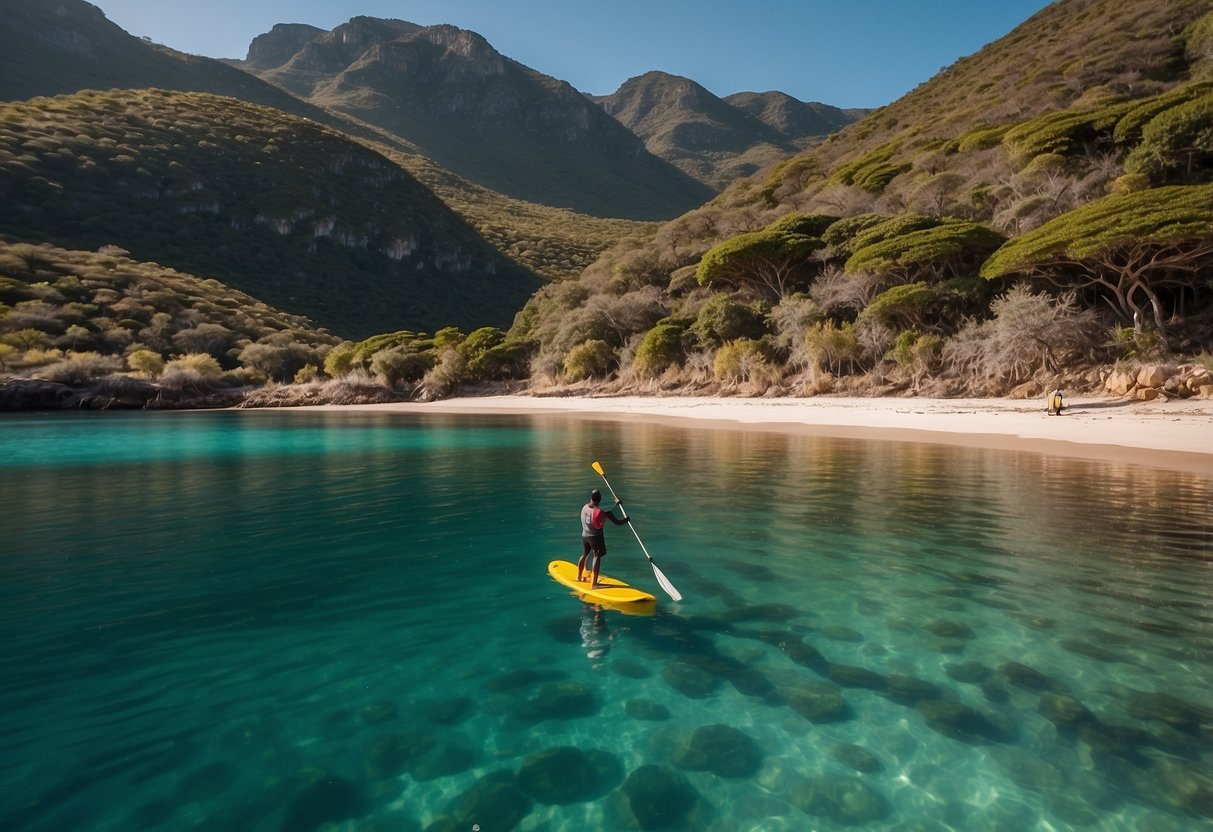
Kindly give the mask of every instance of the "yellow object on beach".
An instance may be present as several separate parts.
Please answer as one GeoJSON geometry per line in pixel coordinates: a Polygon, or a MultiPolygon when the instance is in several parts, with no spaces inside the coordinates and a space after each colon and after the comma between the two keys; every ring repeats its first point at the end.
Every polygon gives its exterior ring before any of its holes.
{"type": "Polygon", "coordinates": [[[642,604],[655,602],[655,596],[630,586],[623,582],[600,573],[598,580],[599,588],[591,588],[590,581],[592,574],[589,569],[585,569],[584,580],[577,581],[577,564],[561,560],[554,560],[549,563],[548,568],[549,575],[558,582],[590,600],[603,602],[607,604],[642,604]]]}

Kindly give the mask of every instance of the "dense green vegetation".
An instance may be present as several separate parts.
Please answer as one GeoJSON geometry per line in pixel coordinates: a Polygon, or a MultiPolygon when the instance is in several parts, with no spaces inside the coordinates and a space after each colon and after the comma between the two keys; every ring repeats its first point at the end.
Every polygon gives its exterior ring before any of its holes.
{"type": "Polygon", "coordinates": [[[305,315],[336,332],[354,336],[407,326],[505,324],[540,281],[498,254],[432,193],[386,157],[320,125],[265,108],[205,94],[145,90],[98,92],[0,105],[0,187],[9,206],[0,231],[17,239],[87,249],[115,243],[140,259],[170,264],[195,274],[213,275],[273,305],[305,315]]]}
{"type": "MultiPolygon", "coordinates": [[[[585,272],[576,284],[540,289],[514,324],[513,335],[534,342],[536,377],[559,383],[568,356],[594,340],[597,373],[621,389],[657,378],[660,387],[713,385],[721,389],[811,391],[830,389],[1005,393],[1020,384],[1092,384],[1088,369],[1129,355],[1194,356],[1213,347],[1213,197],[1207,184],[1213,177],[1210,45],[1213,14],[1203,4],[1181,0],[1150,4],[1064,0],[1044,10],[1011,34],[804,154],[731,186],[719,199],[656,230],[624,240],[585,272]],[[721,297],[758,315],[754,328],[727,341],[704,336],[711,328],[698,316],[719,314],[721,297]],[[819,218],[822,227],[796,232],[808,218],[819,218]],[[600,342],[611,347],[614,360],[601,358],[600,342]]],[[[574,362],[580,378],[591,372],[585,362],[574,362]]]]}
{"type": "Polygon", "coordinates": [[[460,384],[524,376],[526,349],[497,328],[484,326],[466,335],[451,326],[432,334],[402,330],[357,342],[343,341],[297,315],[287,314],[221,283],[132,259],[126,251],[110,246],[96,252],[71,251],[48,246],[0,242],[0,376],[24,376],[75,386],[97,384],[119,393],[135,381],[154,382],[159,395],[201,394],[226,389],[294,382],[319,384],[322,400],[363,400],[379,395],[375,388],[391,388],[414,395],[441,396],[460,384]]]}

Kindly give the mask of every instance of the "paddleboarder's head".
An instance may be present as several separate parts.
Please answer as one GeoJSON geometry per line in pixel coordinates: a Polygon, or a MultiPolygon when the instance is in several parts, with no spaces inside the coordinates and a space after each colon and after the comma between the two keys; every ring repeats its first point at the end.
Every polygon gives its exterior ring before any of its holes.
{"type": "Polygon", "coordinates": [[[594,489],[591,493],[590,498],[590,502],[594,505],[598,505],[601,500],[601,494],[598,489],[594,489]]]}

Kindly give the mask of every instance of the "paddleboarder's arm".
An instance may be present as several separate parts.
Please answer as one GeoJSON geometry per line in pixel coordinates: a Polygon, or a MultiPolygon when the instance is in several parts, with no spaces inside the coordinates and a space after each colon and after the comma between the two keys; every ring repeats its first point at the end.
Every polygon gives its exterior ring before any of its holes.
{"type": "Polygon", "coordinates": [[[625,517],[621,519],[615,517],[612,511],[606,511],[608,512],[603,512],[604,516],[609,518],[616,525],[624,525],[630,522],[630,517],[625,517]]]}

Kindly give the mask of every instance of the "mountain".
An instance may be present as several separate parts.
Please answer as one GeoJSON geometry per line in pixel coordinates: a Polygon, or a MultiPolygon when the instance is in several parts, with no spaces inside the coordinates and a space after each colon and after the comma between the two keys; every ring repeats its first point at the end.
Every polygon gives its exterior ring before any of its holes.
{"type": "Polygon", "coordinates": [[[726,96],[723,100],[730,105],[747,113],[791,139],[821,137],[840,129],[866,115],[870,110],[852,108],[842,109],[817,102],[804,102],[778,91],[760,93],[742,92],[726,96]]]}
{"type": "Polygon", "coordinates": [[[465,328],[506,325],[541,281],[501,256],[430,191],[388,158],[326,127],[268,108],[213,95],[155,90],[111,90],[0,105],[0,232],[18,241],[51,243],[69,250],[117,245],[135,258],[214,278],[283,310],[304,316],[346,338],[406,328],[430,330],[451,324],[465,328]]]}
{"type": "Polygon", "coordinates": [[[415,146],[418,152],[461,176],[509,196],[595,215],[647,220],[669,218],[705,202],[714,191],[648,152],[639,139],[566,83],[540,73],[500,54],[481,35],[446,25],[424,27],[402,21],[357,17],[331,31],[317,34],[298,27],[277,27],[254,40],[241,67],[305,100],[383,128],[415,146]]]}
{"type": "Polygon", "coordinates": [[[819,104],[807,104],[781,93],[739,93],[722,100],[691,79],[655,71],[627,80],[614,94],[594,99],[612,116],[643,139],[648,150],[678,167],[689,175],[718,190],[741,176],[746,176],[810,145],[814,141],[855,119],[838,109],[819,104]]]}
{"type": "Polygon", "coordinates": [[[150,87],[224,95],[322,121],[333,120],[320,110],[249,74],[216,60],[185,54],[136,38],[108,20],[100,9],[82,0],[0,0],[0,101],[12,101],[77,92],[86,89],[137,89],[150,87]]]}

